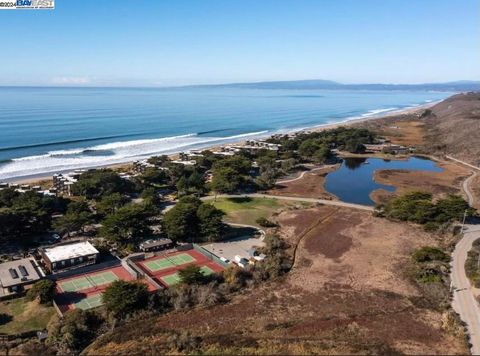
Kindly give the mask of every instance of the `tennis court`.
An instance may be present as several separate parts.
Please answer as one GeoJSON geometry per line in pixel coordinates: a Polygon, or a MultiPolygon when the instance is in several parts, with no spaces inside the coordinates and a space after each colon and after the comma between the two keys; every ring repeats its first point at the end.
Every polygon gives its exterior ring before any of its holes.
{"type": "Polygon", "coordinates": [[[144,264],[150,271],[155,272],[162,270],[189,263],[197,261],[194,257],[189,254],[185,253],[174,255],[169,257],[165,256],[159,257],[158,259],[147,261],[144,264]]]}
{"type": "Polygon", "coordinates": [[[119,279],[116,274],[111,271],[107,271],[95,274],[86,275],[59,283],[60,288],[64,292],[75,292],[100,286],[111,283],[114,281],[119,279]]]}
{"type": "MultiPolygon", "coordinates": [[[[169,275],[164,276],[160,277],[161,281],[168,286],[171,286],[176,284],[180,282],[181,280],[178,272],[176,272],[169,275]]],[[[215,273],[212,269],[207,266],[202,266],[200,269],[205,276],[211,275],[211,274],[215,273]]]]}
{"type": "Polygon", "coordinates": [[[102,295],[100,292],[99,294],[93,295],[89,297],[83,299],[75,304],[75,308],[86,310],[98,307],[102,305],[102,295]]]}

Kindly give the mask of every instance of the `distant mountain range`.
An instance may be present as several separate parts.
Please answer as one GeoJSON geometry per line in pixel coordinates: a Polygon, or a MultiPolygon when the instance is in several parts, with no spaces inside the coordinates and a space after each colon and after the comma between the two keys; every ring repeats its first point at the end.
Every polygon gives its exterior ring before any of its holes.
{"type": "Polygon", "coordinates": [[[261,89],[316,89],[343,90],[347,89],[354,90],[424,90],[447,91],[461,92],[468,91],[480,91],[480,81],[459,81],[440,83],[408,84],[345,84],[333,81],[325,80],[298,80],[294,81],[273,81],[242,83],[219,84],[203,85],[192,85],[186,87],[195,88],[238,88],[261,89]]]}

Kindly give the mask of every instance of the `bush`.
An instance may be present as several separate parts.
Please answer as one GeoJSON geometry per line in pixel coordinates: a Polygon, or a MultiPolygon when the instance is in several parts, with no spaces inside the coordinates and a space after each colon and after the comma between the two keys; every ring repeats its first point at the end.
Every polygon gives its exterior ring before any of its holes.
{"type": "Polygon", "coordinates": [[[55,315],[53,317],[47,326],[48,334],[47,344],[56,344],[60,349],[65,350],[65,348],[72,351],[80,351],[91,342],[95,338],[97,330],[101,327],[104,321],[96,312],[89,310],[85,311],[80,309],[75,309],[65,314],[63,319],[55,315]]]}
{"type": "Polygon", "coordinates": [[[413,259],[417,262],[421,263],[424,262],[430,262],[434,261],[449,262],[450,260],[450,256],[440,249],[438,248],[432,247],[426,246],[428,247],[423,247],[415,251],[413,255],[413,259]]]}
{"type": "Polygon", "coordinates": [[[262,227],[269,228],[276,227],[277,225],[276,223],[271,221],[264,217],[259,217],[261,218],[256,219],[256,223],[260,225],[262,227]]]}
{"type": "Polygon", "coordinates": [[[201,337],[197,337],[193,336],[187,331],[183,331],[180,333],[175,333],[169,337],[168,341],[170,348],[174,351],[182,353],[191,353],[198,349],[199,349],[202,340],[201,337]]]}
{"type": "Polygon", "coordinates": [[[466,262],[465,263],[465,269],[467,276],[476,288],[480,288],[480,272],[479,263],[480,253],[474,246],[468,253],[466,262]]]}
{"type": "Polygon", "coordinates": [[[41,304],[47,304],[51,303],[55,294],[55,286],[56,286],[54,282],[50,280],[45,279],[39,281],[35,283],[32,287],[27,293],[27,300],[33,300],[38,299],[41,304]]]}
{"type": "Polygon", "coordinates": [[[198,305],[201,306],[211,306],[226,301],[225,293],[225,289],[215,281],[205,285],[191,284],[192,285],[184,284],[180,284],[169,290],[171,298],[171,303],[175,310],[187,309],[198,305]]]}
{"type": "Polygon", "coordinates": [[[246,286],[248,280],[252,277],[251,273],[243,269],[238,268],[234,267],[230,267],[223,271],[223,276],[224,280],[228,287],[232,290],[238,290],[246,286]]]}

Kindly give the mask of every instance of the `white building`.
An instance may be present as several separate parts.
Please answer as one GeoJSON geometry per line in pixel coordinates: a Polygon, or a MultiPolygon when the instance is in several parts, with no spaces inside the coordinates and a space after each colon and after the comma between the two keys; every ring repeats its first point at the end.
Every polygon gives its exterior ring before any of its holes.
{"type": "Polygon", "coordinates": [[[96,248],[87,241],[81,241],[52,247],[39,249],[40,254],[45,262],[45,266],[48,271],[53,272],[61,271],[69,269],[76,268],[96,263],[99,252],[96,248]]]}

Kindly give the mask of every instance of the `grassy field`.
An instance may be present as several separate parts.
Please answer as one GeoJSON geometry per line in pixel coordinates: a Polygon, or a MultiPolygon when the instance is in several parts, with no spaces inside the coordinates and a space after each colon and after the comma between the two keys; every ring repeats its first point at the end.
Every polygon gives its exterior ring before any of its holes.
{"type": "Polygon", "coordinates": [[[35,301],[27,301],[26,298],[19,298],[6,301],[0,303],[0,333],[13,334],[36,330],[41,330],[45,329],[47,324],[52,316],[56,313],[52,306],[44,306],[35,301]]]}
{"type": "Polygon", "coordinates": [[[257,225],[256,220],[261,217],[270,218],[274,212],[283,209],[297,205],[304,207],[306,203],[302,203],[287,201],[282,201],[274,199],[264,198],[220,198],[211,203],[226,213],[225,221],[229,222],[259,226],[257,225]]]}

